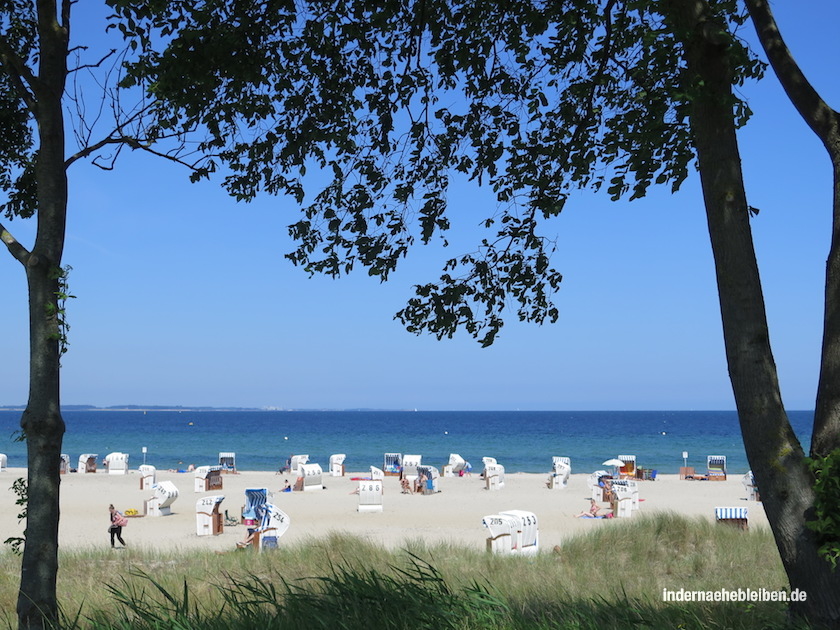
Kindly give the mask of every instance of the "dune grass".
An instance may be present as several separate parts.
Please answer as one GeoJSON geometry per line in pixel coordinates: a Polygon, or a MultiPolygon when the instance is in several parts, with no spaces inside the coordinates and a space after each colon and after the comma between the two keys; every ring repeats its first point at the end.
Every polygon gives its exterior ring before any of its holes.
{"type": "MultiPolygon", "coordinates": [[[[251,628],[410,629],[432,628],[436,630],[598,628],[736,628],[750,629],[787,627],[784,605],[776,603],[663,603],[662,590],[785,589],[788,585],[772,538],[767,530],[743,532],[703,520],[663,514],[611,523],[534,557],[504,557],[443,545],[429,546],[413,540],[400,551],[390,552],[361,539],[339,535],[261,554],[251,552],[170,554],[127,550],[120,552],[62,552],[59,591],[66,627],[84,629],[226,629],[251,628]]],[[[13,615],[19,559],[8,552],[0,555],[0,611],[0,626],[15,627],[13,615]]]]}

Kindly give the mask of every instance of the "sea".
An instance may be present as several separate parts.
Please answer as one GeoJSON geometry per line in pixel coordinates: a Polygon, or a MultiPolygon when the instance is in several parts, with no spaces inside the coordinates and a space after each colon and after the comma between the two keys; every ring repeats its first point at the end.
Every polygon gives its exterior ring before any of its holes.
{"type": "MultiPolygon", "coordinates": [[[[219,452],[235,452],[235,466],[241,470],[270,471],[279,469],[291,455],[304,454],[327,470],[330,454],[344,453],[346,471],[362,472],[383,465],[385,453],[421,454],[423,463],[443,467],[455,452],[481,471],[483,456],[494,457],[508,472],[544,473],[550,470],[553,455],[571,457],[572,473],[587,473],[604,468],[603,461],[622,455],[635,455],[638,467],[676,474],[684,464],[705,471],[707,455],[726,455],[728,472],[735,474],[749,470],[735,411],[412,411],[363,410],[341,411],[84,409],[62,411],[67,427],[62,447],[74,468],[81,454],[96,454],[100,461],[111,452],[128,453],[131,469],[145,463],[160,469],[183,469],[190,465],[218,465],[219,452]]],[[[6,453],[9,467],[26,467],[26,445],[18,440],[21,411],[0,410],[0,453],[6,453]]],[[[789,411],[790,422],[807,453],[810,443],[814,411],[789,411]]]]}

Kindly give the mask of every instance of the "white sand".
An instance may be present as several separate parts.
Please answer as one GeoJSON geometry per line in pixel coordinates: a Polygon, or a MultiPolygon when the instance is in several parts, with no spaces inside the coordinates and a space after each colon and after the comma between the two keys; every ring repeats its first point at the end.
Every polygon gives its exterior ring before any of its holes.
{"type": "MultiPolygon", "coordinates": [[[[217,536],[196,536],[196,499],[218,493],[226,497],[220,507],[232,516],[240,515],[246,488],[267,488],[274,493],[271,501],[290,516],[291,527],[279,543],[291,545],[317,540],[333,530],[361,536],[389,548],[399,548],[405,540],[418,539],[431,543],[443,541],[483,551],[488,532],[482,525],[482,517],[514,508],[535,513],[539,521],[540,547],[548,550],[576,533],[604,526],[620,526],[630,519],[576,519],[573,515],[588,508],[587,474],[573,474],[567,488],[550,490],[545,485],[548,474],[507,474],[504,488],[488,492],[478,474],[461,478],[439,478],[439,493],[432,495],[401,494],[397,477],[385,477],[382,513],[358,513],[358,495],[351,494],[358,484],[349,478],[365,475],[352,472],[343,477],[324,476],[324,491],[278,493],[287,477],[271,472],[243,472],[223,476],[223,491],[194,493],[194,476],[190,473],[157,472],[157,481],[172,480],[180,491],[170,516],[131,518],[122,535],[130,547],[169,550],[230,550],[247,534],[244,525],[228,526],[217,536]]],[[[127,476],[72,473],[62,476],[61,499],[60,544],[62,548],[108,548],[109,503],[122,510],[133,508],[143,513],[144,500],[154,495],[150,490],[141,491],[139,471],[131,470],[127,476]]],[[[762,504],[748,500],[740,475],[731,475],[727,481],[719,482],[680,480],[677,475],[659,475],[656,481],[639,481],[641,507],[638,514],[669,510],[688,516],[699,515],[713,521],[715,507],[748,507],[750,528],[768,525],[762,504]]],[[[25,475],[25,469],[11,469],[0,473],[0,540],[20,534],[24,526],[15,519],[19,511],[10,488],[15,478],[25,475]]]]}

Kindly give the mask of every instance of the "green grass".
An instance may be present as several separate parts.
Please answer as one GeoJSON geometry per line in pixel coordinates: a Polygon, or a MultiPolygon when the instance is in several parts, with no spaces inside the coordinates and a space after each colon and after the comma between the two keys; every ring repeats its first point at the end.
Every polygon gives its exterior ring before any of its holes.
{"type": "MultiPolygon", "coordinates": [[[[85,629],[287,629],[314,628],[379,630],[392,629],[477,630],[645,628],[732,629],[784,628],[786,621],[784,606],[776,603],[663,603],[662,590],[786,589],[787,583],[772,537],[767,530],[744,532],[711,523],[668,514],[610,523],[535,557],[504,557],[442,545],[430,546],[414,540],[399,552],[389,552],[361,539],[338,536],[261,554],[251,552],[168,554],[127,550],[118,554],[99,552],[62,552],[59,591],[66,627],[85,629]]],[[[0,626],[12,627],[20,559],[7,552],[0,555],[0,611],[0,626]]]]}

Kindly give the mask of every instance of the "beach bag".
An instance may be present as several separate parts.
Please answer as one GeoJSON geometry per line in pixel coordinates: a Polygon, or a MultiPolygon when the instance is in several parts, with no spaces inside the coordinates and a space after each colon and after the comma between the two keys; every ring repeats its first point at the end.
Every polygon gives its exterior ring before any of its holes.
{"type": "Polygon", "coordinates": [[[128,520],[123,514],[117,513],[115,517],[113,522],[114,526],[120,527],[124,527],[128,525],[128,520]]]}

